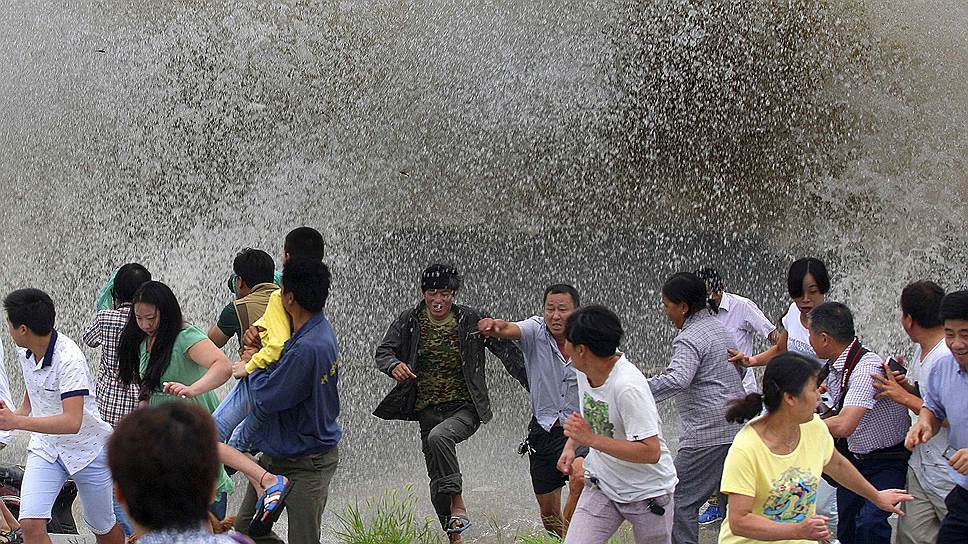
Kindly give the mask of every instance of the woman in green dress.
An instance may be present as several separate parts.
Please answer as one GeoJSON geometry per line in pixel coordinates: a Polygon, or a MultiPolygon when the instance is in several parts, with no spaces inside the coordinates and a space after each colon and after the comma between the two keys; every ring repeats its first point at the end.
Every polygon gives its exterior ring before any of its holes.
{"type": "MultiPolygon", "coordinates": [[[[143,405],[155,406],[166,402],[177,401],[197,403],[212,414],[220,402],[214,391],[232,376],[230,360],[208,337],[199,327],[184,322],[179,303],[170,288],[161,282],[151,281],[142,285],[133,298],[133,310],[121,335],[118,348],[119,378],[125,384],[139,384],[139,399],[143,405]]],[[[265,516],[256,517],[268,518],[273,511],[281,509],[289,489],[288,479],[269,473],[250,458],[224,444],[219,444],[219,456],[222,463],[243,473],[252,484],[262,494],[265,516]]],[[[232,493],[233,485],[227,473],[222,469],[219,474],[216,497],[232,493]]],[[[215,514],[224,517],[223,511],[215,514]]]]}

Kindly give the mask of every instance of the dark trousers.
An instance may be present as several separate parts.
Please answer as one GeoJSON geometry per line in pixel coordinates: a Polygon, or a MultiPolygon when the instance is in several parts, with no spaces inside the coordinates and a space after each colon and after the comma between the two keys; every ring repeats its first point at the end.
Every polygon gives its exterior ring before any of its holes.
{"type": "Polygon", "coordinates": [[[968,542],[968,490],[960,486],[956,486],[947,496],[945,502],[948,512],[941,524],[937,539],[937,544],[963,544],[968,542]]]}
{"type": "MultiPolygon", "coordinates": [[[[339,457],[338,448],[334,447],[325,453],[310,455],[289,459],[283,458],[277,459],[263,455],[259,461],[260,465],[271,473],[280,474],[288,478],[293,485],[292,490],[288,496],[285,507],[288,518],[288,543],[293,544],[316,544],[320,542],[322,517],[328,498],[329,485],[336,470],[339,457]]],[[[255,490],[249,485],[241,505],[234,527],[237,532],[247,532],[248,526],[254,515],[257,498],[255,490]]],[[[287,542],[271,531],[267,536],[252,539],[258,544],[283,544],[287,542]]]]}
{"type": "MultiPolygon", "coordinates": [[[[891,542],[892,529],[888,522],[889,512],[882,511],[872,503],[840,485],[837,489],[838,526],[837,537],[842,544],[883,544],[891,542]]],[[[866,459],[852,461],[860,474],[879,490],[905,488],[907,468],[907,461],[902,459],[866,459]]]]}
{"type": "Polygon", "coordinates": [[[480,426],[480,419],[473,405],[469,403],[449,403],[425,408],[418,415],[422,447],[430,483],[431,502],[442,525],[445,529],[451,513],[451,496],[462,495],[462,477],[455,446],[473,435],[480,426]]]}
{"type": "Polygon", "coordinates": [[[679,448],[674,461],[679,480],[674,492],[674,512],[672,534],[672,543],[677,544],[698,544],[699,540],[698,510],[715,492],[721,505],[726,505],[726,499],[719,491],[725,459],[731,444],[725,444],[695,448],[679,448]]]}

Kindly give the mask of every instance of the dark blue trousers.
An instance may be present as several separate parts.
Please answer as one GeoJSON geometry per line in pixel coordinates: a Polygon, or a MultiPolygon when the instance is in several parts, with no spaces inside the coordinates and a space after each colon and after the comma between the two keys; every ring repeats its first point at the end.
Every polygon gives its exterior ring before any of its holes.
{"type": "Polygon", "coordinates": [[[968,489],[956,485],[946,498],[945,503],[949,512],[942,522],[937,539],[937,544],[963,544],[968,542],[968,489]]]}
{"type": "MultiPolygon", "coordinates": [[[[889,512],[882,511],[872,503],[842,486],[837,487],[838,525],[837,537],[842,544],[884,544],[890,542],[892,529],[888,522],[889,512]]],[[[907,462],[901,459],[889,460],[867,459],[869,460],[855,460],[854,464],[860,473],[878,490],[891,489],[905,489],[907,462]]]]}

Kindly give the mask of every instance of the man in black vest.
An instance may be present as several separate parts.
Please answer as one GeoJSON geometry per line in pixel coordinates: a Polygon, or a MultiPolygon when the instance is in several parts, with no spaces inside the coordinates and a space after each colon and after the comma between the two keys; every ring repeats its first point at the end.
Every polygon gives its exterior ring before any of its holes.
{"type": "Polygon", "coordinates": [[[470,525],[462,495],[462,479],[455,446],[475,433],[482,422],[487,423],[492,417],[484,369],[485,347],[501,360],[508,372],[527,389],[527,379],[522,352],[510,341],[487,338],[478,333],[478,322],[489,315],[475,309],[453,303],[460,284],[460,276],[455,268],[435,263],[425,270],[420,281],[423,299],[416,307],[406,310],[393,322],[376,351],[376,367],[399,382],[374,411],[377,417],[389,420],[419,421],[422,447],[430,480],[431,499],[442,526],[452,542],[462,542],[461,535],[470,525]]]}

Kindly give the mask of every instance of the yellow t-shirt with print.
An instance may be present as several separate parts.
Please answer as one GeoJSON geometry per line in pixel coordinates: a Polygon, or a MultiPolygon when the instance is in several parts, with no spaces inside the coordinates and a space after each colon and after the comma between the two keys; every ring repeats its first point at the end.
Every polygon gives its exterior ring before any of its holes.
{"type": "MultiPolygon", "coordinates": [[[[752,513],[777,522],[794,523],[802,521],[815,514],[817,494],[823,468],[831,459],[834,449],[833,439],[825,423],[816,414],[812,421],[800,425],[800,440],[794,452],[784,455],[773,454],[750,423],[743,427],[734,439],[725,461],[721,489],[724,494],[738,494],[754,497],[752,513]]],[[[719,540],[720,544],[748,544],[760,541],[734,535],[730,530],[728,518],[722,522],[719,540]]],[[[809,543],[805,540],[785,540],[777,542],[791,544],[809,543]]]]}

